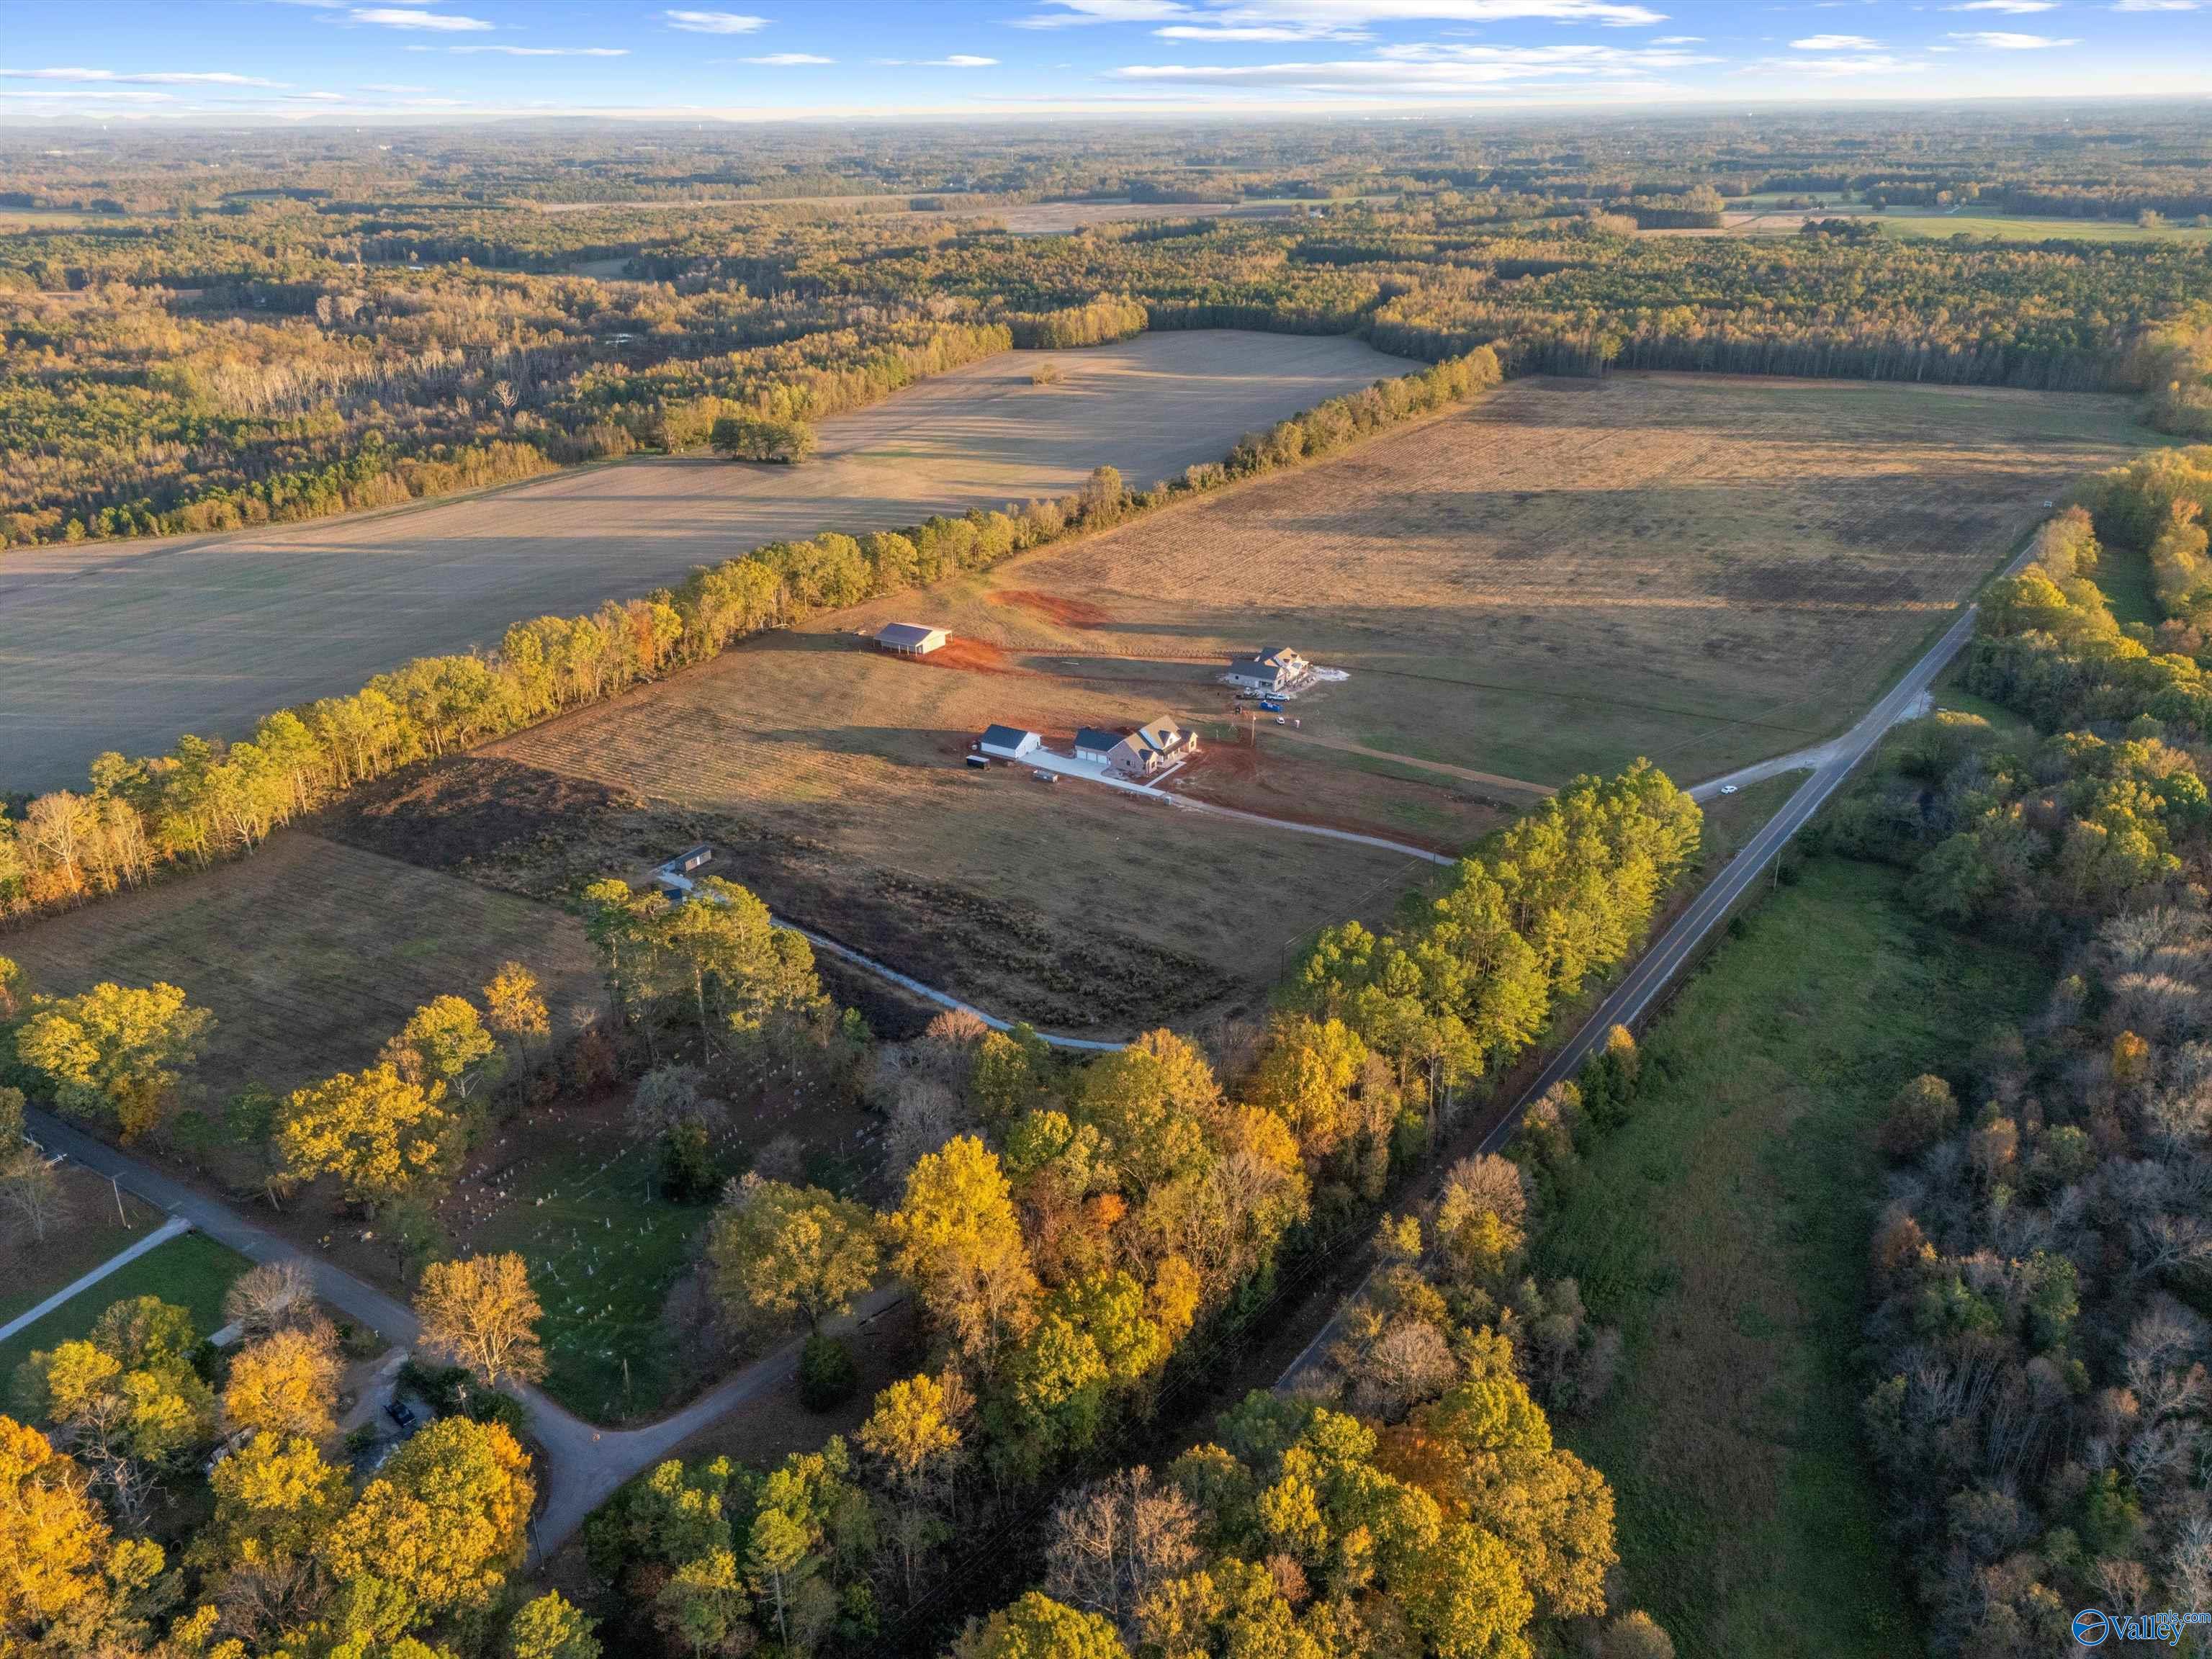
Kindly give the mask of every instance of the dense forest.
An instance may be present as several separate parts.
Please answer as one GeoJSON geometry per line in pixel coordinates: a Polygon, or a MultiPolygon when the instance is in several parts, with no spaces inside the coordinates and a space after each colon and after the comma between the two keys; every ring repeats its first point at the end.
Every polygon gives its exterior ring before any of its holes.
{"type": "Polygon", "coordinates": [[[1826,234],[1752,240],[1699,235],[1735,200],[2000,206],[2065,216],[2193,216],[2212,210],[2203,141],[2188,125],[2148,112],[2126,127],[1962,119],[1905,137],[1870,116],[1819,133],[1795,118],[1522,126],[1074,132],[988,149],[947,133],[885,133],[861,142],[793,128],[727,146],[561,134],[524,145],[408,134],[384,149],[332,134],[162,147],[113,139],[48,154],[6,146],[11,188],[0,219],[0,546],[278,523],[507,481],[574,461],[703,444],[720,418],[814,421],[996,349],[1091,344],[1150,328],[1229,326],[1364,335],[1382,349],[1429,362],[1491,346],[1508,373],[1601,374],[1609,366],[1932,380],[2052,389],[2148,391],[2172,429],[2194,432],[2207,416],[2203,322],[2212,270],[2198,242],[1978,240],[1969,220],[1941,241],[1826,234]],[[1039,200],[1157,203],[1162,216],[1045,235],[1014,234],[1000,216],[1039,200]]]}
{"type": "MultiPolygon", "coordinates": [[[[629,1485],[587,1528],[588,1605],[614,1652],[810,1655],[914,1648],[1030,1536],[1026,1517],[1057,1480],[1110,1448],[1267,1307],[1285,1261],[1343,1242],[1588,981],[1626,959],[1698,847],[1699,812],[1644,763],[1610,781],[1584,777],[1493,838],[1389,936],[1340,929],[1316,943],[1271,1023],[1248,1024],[1213,1057],[1166,1030],[1082,1064],[961,1012],[888,1046],[824,997],[808,945],[744,889],[708,878],[692,903],[601,880],[580,896],[613,1014],[556,1038],[527,970],[508,963],[477,996],[441,995],[416,1012],[369,1067],[213,1105],[189,1087],[212,1019],[169,985],[45,995],[0,961],[0,1110],[20,1121],[26,1093],[112,1136],[232,1166],[287,1205],[372,1226],[413,1272],[424,1358],[411,1379],[441,1416],[356,1490],[331,1407],[344,1342],[294,1269],[257,1268],[231,1294],[235,1352],[204,1343],[186,1310],[149,1296],[115,1304],[86,1336],[28,1356],[0,1427],[0,1541],[47,1570],[0,1600],[0,1636],[41,1652],[122,1656],[487,1653],[586,1659],[602,1650],[575,1605],[516,1585],[534,1480],[517,1388],[543,1375],[538,1299],[520,1257],[449,1255],[436,1210],[466,1149],[564,1093],[627,1075],[631,1126],[659,1143],[665,1185],[716,1192],[732,1125],[766,1089],[867,1100],[887,1123],[880,1209],[808,1184],[769,1158],[721,1191],[679,1326],[704,1375],[802,1331],[801,1394],[819,1408],[852,1396],[858,1372],[844,1341],[822,1328],[888,1280],[920,1308],[928,1363],[880,1390],[857,1431],[758,1472],[721,1460],[665,1462],[629,1485]]],[[[1508,1655],[1605,1612],[1612,1499],[1599,1475],[1551,1444],[1544,1412],[1601,1395],[1609,1344],[1568,1312],[1571,1287],[1547,1286],[1553,1314],[1520,1354],[1485,1311],[1539,1295],[1511,1290],[1525,1206],[1509,1165],[1455,1182],[1440,1226],[1432,1330],[1372,1342],[1341,1412],[1256,1398],[1160,1482],[1139,1472],[1062,1501],[1042,1551],[1051,1589],[975,1626],[961,1650],[1011,1656],[1040,1620],[1164,1654],[1240,1651],[1273,1630],[1317,1659],[1389,1651],[1508,1655]]],[[[0,1165],[0,1199],[24,1214],[52,1214],[53,1172],[28,1149],[0,1165]]],[[[1633,1618],[1606,1638],[1623,1657],[1664,1653],[1633,1618]]]]}
{"type": "Polygon", "coordinates": [[[2201,1500],[2201,1468],[2212,1431],[2204,1293],[2212,1245],[2205,1063],[2212,801],[2203,779],[2212,709],[2203,626],[2212,594],[2201,516],[2212,495],[2212,449],[2159,451],[2087,483],[2039,536],[2032,564],[1989,594],[1965,672],[1966,687],[2011,711],[2014,724],[1941,714],[1899,740],[1881,775],[1838,812],[1824,835],[1838,850],[1905,865],[1917,905],[1954,926],[2039,948],[2054,981],[2044,1012],[2023,1026],[1964,1034],[1955,1068],[1906,1083],[1879,1130],[1895,1173],[1872,1250],[1874,1385],[1863,1408],[1871,1447],[1895,1489],[1900,1528],[1944,1652],[2019,1656],[2058,1650],[2075,1607],[2196,1607],[2212,1589],[2212,1540],[2201,1500]],[[2118,621],[2100,581],[2122,592],[2147,564],[2159,617],[2118,621]]]}

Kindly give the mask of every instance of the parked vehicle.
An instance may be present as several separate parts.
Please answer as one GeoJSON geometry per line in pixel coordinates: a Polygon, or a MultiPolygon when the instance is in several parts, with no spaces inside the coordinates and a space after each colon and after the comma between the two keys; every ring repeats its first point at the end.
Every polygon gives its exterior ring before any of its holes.
{"type": "Polygon", "coordinates": [[[1263,712],[1280,714],[1285,706],[1279,700],[1262,698],[1259,706],[1263,712]]]}
{"type": "Polygon", "coordinates": [[[386,1413],[398,1427],[404,1431],[412,1430],[417,1420],[417,1413],[403,1399],[396,1397],[385,1407],[386,1413]]]}
{"type": "Polygon", "coordinates": [[[1057,785],[1060,781],[1059,774],[1040,769],[1032,772],[1034,780],[1050,785],[1057,785]]]}
{"type": "Polygon", "coordinates": [[[979,755],[971,754],[965,757],[965,765],[978,769],[984,769],[988,768],[991,763],[988,757],[979,755]]]}

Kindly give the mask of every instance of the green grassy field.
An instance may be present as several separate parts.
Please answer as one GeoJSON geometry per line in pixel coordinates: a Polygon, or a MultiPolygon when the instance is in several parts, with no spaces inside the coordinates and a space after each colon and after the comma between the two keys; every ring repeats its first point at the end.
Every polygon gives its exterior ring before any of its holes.
{"type": "Polygon", "coordinates": [[[2116,618],[2123,623],[2141,623],[2154,626],[2160,619],[2147,554],[2140,550],[2115,545],[2102,548],[2093,580],[2106,596],[2116,618]]]}
{"type": "Polygon", "coordinates": [[[690,1261],[690,1240],[713,1207],[647,1199],[658,1154],[649,1145],[631,1147],[601,1167],[602,1148],[591,1147],[532,1165],[532,1187],[466,1241],[471,1253],[514,1250],[524,1255],[545,1312],[539,1329],[549,1366],[544,1387],[564,1405],[596,1421],[609,1422],[657,1411],[672,1381],[669,1341],[660,1317],[666,1294],[690,1261]]]}
{"type": "Polygon", "coordinates": [[[8,1378],[33,1352],[85,1336],[109,1305],[149,1294],[190,1310],[197,1333],[210,1335],[222,1324],[222,1307],[226,1291],[250,1265],[243,1257],[198,1233],[186,1233],[149,1252],[0,1345],[0,1379],[8,1378]]]}
{"type": "Polygon", "coordinates": [[[1541,1270],[1577,1278],[1594,1315],[1623,1328],[1628,1357],[1621,1381],[1595,1418],[1565,1428],[1565,1442],[1603,1471],[1616,1492],[1627,1605],[1644,1607],[1670,1632],[1684,1659],[1900,1658],[1922,1644],[1856,1425],[1861,1382],[1853,1362],[1880,1170],[1869,1129],[1901,1081],[1957,1062],[1963,1045],[1996,1020],[2024,1013],[2041,979],[2034,963],[1919,925],[1902,900],[1902,875],[1882,867],[1818,858],[1744,920],[1647,1036],[1647,1084],[1632,1122],[1595,1151],[1579,1188],[1545,1234],[1541,1270]]]}

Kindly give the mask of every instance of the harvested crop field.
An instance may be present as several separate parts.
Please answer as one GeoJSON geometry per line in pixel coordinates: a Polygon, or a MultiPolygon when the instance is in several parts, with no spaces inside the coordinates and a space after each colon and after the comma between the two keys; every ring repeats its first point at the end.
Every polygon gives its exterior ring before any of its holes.
{"type": "Polygon", "coordinates": [[[0,951],[19,961],[33,989],[72,994],[103,979],[138,986],[167,980],[215,1013],[218,1023],[195,1077],[217,1103],[250,1079],[284,1091],[318,1076],[366,1064],[419,1004],[446,992],[474,997],[503,960],[520,959],[539,975],[554,1020],[564,1030],[569,1008],[599,1002],[598,973],[580,925],[565,914],[507,894],[298,831],[280,832],[252,856],[31,924],[0,937],[0,951]]]}
{"type": "MultiPolygon", "coordinates": [[[[1880,384],[1641,374],[1514,382],[1479,404],[1335,458],[1023,558],[930,595],[929,620],[1051,672],[1124,659],[1151,673],[1171,661],[1218,666],[1228,653],[1285,643],[1352,678],[1302,697],[1296,710],[1310,736],[1546,784],[1648,755],[1686,782],[1807,744],[1846,726],[2080,474],[2120,459],[2148,439],[2120,398],[1880,384]]],[[[908,595],[840,619],[866,626],[918,605],[908,595]]]]}
{"type": "MultiPolygon", "coordinates": [[[[1047,786],[1018,764],[975,771],[962,763],[975,733],[994,719],[1032,726],[1065,744],[1079,724],[1136,722],[1210,688],[1189,678],[1121,683],[965,672],[882,655],[842,632],[763,636],[708,665],[418,774],[403,802],[332,821],[329,832],[530,893],[553,895],[608,872],[641,880],[653,864],[696,840],[715,846],[715,870],[754,888],[778,913],[983,1007],[1054,1030],[1112,1035],[1259,1006],[1291,944],[1313,927],[1354,915],[1381,920],[1403,888],[1433,869],[1404,854],[1208,816],[1073,780],[1047,786]]],[[[1398,831],[1448,845],[1478,835],[1498,814],[1436,787],[1400,785],[1432,818],[1398,831]]]]}
{"type": "Polygon", "coordinates": [[[98,751],[156,752],[185,732],[235,737],[270,708],[350,690],[407,658],[493,641],[513,622],[648,591],[706,563],[780,538],[905,524],[937,511],[1066,492],[1103,463],[1143,483],[1223,455],[1245,430],[1413,366],[1349,338],[1207,331],[1150,335],[1115,345],[1050,353],[1062,379],[1046,387],[1029,383],[1037,353],[1007,353],[912,387],[872,408],[823,422],[821,456],[797,469],[666,457],[570,471],[488,494],[380,514],[215,536],[23,550],[0,555],[0,785],[36,790],[73,784],[98,751]]]}

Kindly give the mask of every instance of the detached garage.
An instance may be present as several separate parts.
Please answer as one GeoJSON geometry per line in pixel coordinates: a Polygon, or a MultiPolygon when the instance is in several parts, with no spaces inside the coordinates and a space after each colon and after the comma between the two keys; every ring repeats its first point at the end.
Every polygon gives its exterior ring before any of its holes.
{"type": "Polygon", "coordinates": [[[994,724],[984,731],[976,746],[984,756],[1007,760],[1020,760],[1040,747],[1042,739],[1038,732],[994,724]]]}

